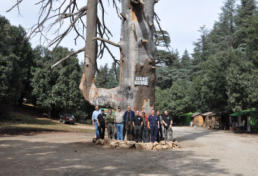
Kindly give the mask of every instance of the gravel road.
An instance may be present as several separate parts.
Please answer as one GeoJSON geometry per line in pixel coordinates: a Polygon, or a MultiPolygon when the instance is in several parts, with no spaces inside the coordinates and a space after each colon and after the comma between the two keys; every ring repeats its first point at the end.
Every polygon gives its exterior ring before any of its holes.
{"type": "Polygon", "coordinates": [[[107,149],[92,144],[91,139],[95,133],[61,133],[54,132],[41,134],[12,136],[0,137],[0,175],[3,176],[52,176],[109,175],[137,175],[142,176],[159,175],[164,176],[168,175],[211,176],[229,175],[236,176],[258,176],[258,135],[236,134],[225,131],[214,131],[201,128],[196,129],[188,127],[174,127],[174,135],[177,139],[182,147],[173,151],[163,151],[149,152],[130,150],[123,150],[107,149]]]}

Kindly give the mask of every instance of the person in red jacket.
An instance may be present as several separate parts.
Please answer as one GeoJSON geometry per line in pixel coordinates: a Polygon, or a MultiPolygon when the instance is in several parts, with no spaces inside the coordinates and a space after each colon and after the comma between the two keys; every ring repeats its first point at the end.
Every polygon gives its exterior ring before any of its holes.
{"type": "Polygon", "coordinates": [[[149,142],[150,140],[150,138],[149,133],[150,135],[149,130],[149,125],[148,118],[145,114],[145,112],[142,112],[143,123],[142,130],[142,139],[144,143],[149,142]]]}

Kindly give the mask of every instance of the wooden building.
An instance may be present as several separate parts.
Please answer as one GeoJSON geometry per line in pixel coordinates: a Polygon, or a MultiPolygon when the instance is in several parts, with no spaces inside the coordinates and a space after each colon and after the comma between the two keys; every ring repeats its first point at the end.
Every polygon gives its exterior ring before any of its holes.
{"type": "Polygon", "coordinates": [[[214,114],[216,113],[210,112],[205,112],[207,113],[203,113],[202,115],[204,119],[204,127],[206,127],[210,129],[219,129],[221,126],[221,116],[214,114]]]}
{"type": "Polygon", "coordinates": [[[202,113],[197,112],[195,113],[191,116],[191,117],[193,124],[194,125],[200,127],[202,127],[204,124],[204,120],[202,115],[200,114],[202,113]]]}

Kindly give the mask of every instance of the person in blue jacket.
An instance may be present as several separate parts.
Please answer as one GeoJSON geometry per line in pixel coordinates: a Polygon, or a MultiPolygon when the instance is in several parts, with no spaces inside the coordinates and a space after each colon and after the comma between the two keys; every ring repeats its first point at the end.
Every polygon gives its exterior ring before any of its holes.
{"type": "Polygon", "coordinates": [[[127,140],[130,141],[134,140],[133,126],[133,122],[135,117],[135,115],[134,111],[131,110],[131,106],[128,106],[128,110],[125,112],[123,117],[124,121],[124,131],[123,136],[124,136],[123,138],[125,139],[125,135],[127,135],[127,140]]]}
{"type": "Polygon", "coordinates": [[[153,108],[151,115],[150,114],[148,118],[150,129],[151,142],[153,142],[157,141],[157,137],[159,128],[159,119],[157,115],[156,116],[155,111],[153,108]]]}
{"type": "Polygon", "coordinates": [[[99,106],[95,106],[95,110],[92,114],[92,124],[95,128],[96,133],[96,137],[97,139],[101,137],[100,136],[99,129],[97,121],[98,116],[101,112],[99,110],[99,106]]]}

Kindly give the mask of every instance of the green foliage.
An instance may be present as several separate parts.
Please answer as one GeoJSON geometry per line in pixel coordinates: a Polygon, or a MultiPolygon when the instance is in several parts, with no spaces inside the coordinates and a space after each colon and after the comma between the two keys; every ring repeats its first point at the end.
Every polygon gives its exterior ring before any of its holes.
{"type": "Polygon", "coordinates": [[[244,109],[255,107],[258,103],[258,91],[257,87],[258,83],[258,70],[254,67],[253,63],[249,61],[244,58],[239,54],[240,55],[236,55],[235,61],[230,64],[226,75],[227,85],[226,90],[227,88],[228,102],[228,106],[234,111],[240,111],[244,109]]]}
{"type": "Polygon", "coordinates": [[[193,108],[190,95],[190,83],[186,81],[177,81],[172,87],[164,90],[159,89],[161,88],[156,88],[156,100],[155,107],[160,110],[162,111],[169,110],[173,115],[178,117],[183,115],[185,113],[183,112],[188,112],[192,110],[193,108]]]}
{"type": "Polygon", "coordinates": [[[60,59],[68,55],[71,51],[65,48],[60,47],[53,51],[49,51],[48,49],[42,47],[38,47],[32,50],[31,46],[26,37],[26,33],[21,26],[17,27],[11,25],[5,18],[0,16],[0,116],[4,116],[3,112],[9,105],[20,104],[25,97],[28,101],[36,104],[38,108],[46,110],[52,113],[53,116],[57,116],[61,112],[70,112],[78,114],[86,114],[85,112],[90,111],[92,107],[83,99],[79,90],[79,85],[81,74],[81,68],[76,57],[71,58],[64,62],[54,69],[50,69],[51,65],[60,59]]]}
{"type": "Polygon", "coordinates": [[[185,50],[183,55],[181,59],[181,62],[180,63],[182,67],[187,68],[190,66],[191,66],[192,62],[187,50],[185,50]]]}
{"type": "Polygon", "coordinates": [[[251,19],[256,17],[256,21],[257,19],[258,11],[257,13],[256,1],[254,0],[241,0],[241,5],[238,6],[237,11],[237,15],[235,16],[236,22],[236,31],[234,35],[235,39],[236,40],[234,40],[237,47],[245,48],[247,43],[249,33],[248,35],[248,33],[249,29],[252,24],[251,19]]]}
{"type": "Polygon", "coordinates": [[[30,94],[31,90],[30,83],[29,85],[30,79],[30,70],[33,65],[32,58],[32,50],[30,44],[26,38],[26,34],[24,30],[21,26],[17,27],[11,25],[4,17],[0,16],[0,86],[0,103],[9,104],[16,104],[21,103],[22,99],[26,97],[30,94]]]}
{"type": "Polygon", "coordinates": [[[77,58],[75,57],[70,58],[55,68],[51,70],[50,66],[57,61],[69,54],[72,51],[68,51],[68,49],[60,47],[52,51],[48,51],[47,49],[39,47],[35,49],[35,56],[37,59],[36,67],[34,68],[33,73],[32,85],[33,89],[32,93],[36,101],[36,105],[42,108],[51,112],[54,117],[61,113],[69,112],[74,113],[85,111],[89,109],[88,103],[83,99],[79,90],[79,86],[81,74],[81,67],[79,66],[77,58]]]}
{"type": "MultiPolygon", "coordinates": [[[[219,19],[214,25],[212,30],[208,31],[205,27],[201,27],[200,31],[201,35],[199,40],[194,43],[195,47],[191,59],[186,51],[178,63],[173,62],[169,65],[158,65],[157,73],[156,105],[160,110],[169,109],[174,116],[179,116],[190,111],[194,112],[198,111],[203,112],[211,111],[220,112],[228,112],[239,111],[257,106],[258,102],[258,16],[254,0],[242,0],[240,5],[236,8],[234,0],[227,0],[223,8],[219,19]]],[[[166,60],[172,59],[172,56],[158,51],[161,56],[165,56],[166,60]]]]}
{"type": "Polygon", "coordinates": [[[157,31],[154,33],[154,37],[155,45],[159,47],[169,47],[171,42],[171,40],[168,32],[163,30],[164,31],[157,31]]]}
{"type": "Polygon", "coordinates": [[[250,124],[252,129],[252,131],[258,132],[258,119],[257,115],[255,116],[251,116],[250,124]]]}
{"type": "Polygon", "coordinates": [[[117,86],[118,86],[119,81],[118,78],[119,72],[119,68],[116,68],[114,64],[113,67],[114,68],[108,68],[108,66],[106,63],[105,66],[101,66],[98,73],[96,75],[95,83],[97,87],[104,88],[113,88],[117,86]]]}

